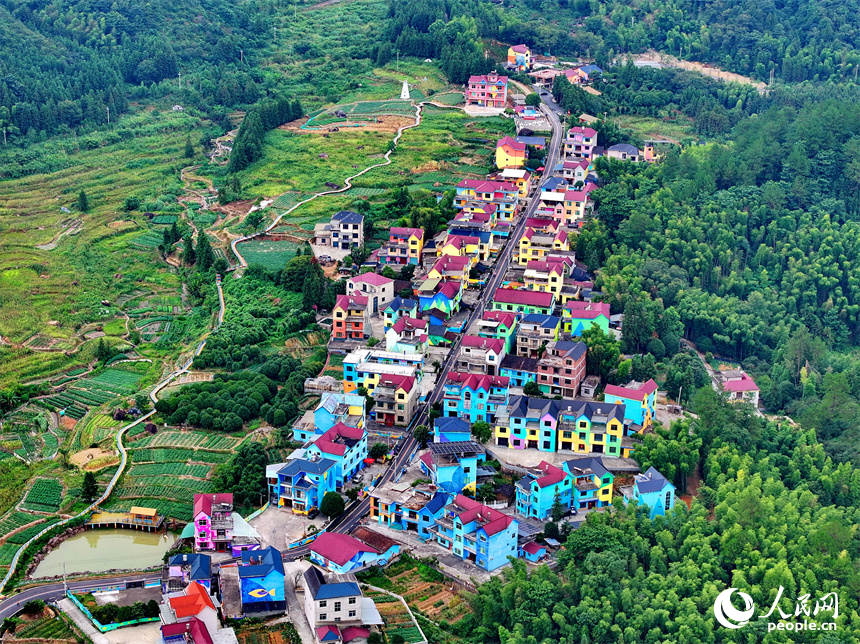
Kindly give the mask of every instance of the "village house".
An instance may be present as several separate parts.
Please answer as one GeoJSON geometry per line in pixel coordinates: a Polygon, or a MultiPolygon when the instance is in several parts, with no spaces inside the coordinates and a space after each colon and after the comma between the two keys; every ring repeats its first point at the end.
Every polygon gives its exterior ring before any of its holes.
{"type": "Polygon", "coordinates": [[[588,170],[591,162],[588,159],[576,157],[568,160],[559,162],[554,169],[555,178],[559,178],[563,179],[572,186],[579,182],[584,184],[588,176],[588,170]]]}
{"type": "Polygon", "coordinates": [[[394,325],[386,330],[386,350],[390,352],[407,353],[426,353],[429,344],[428,333],[428,324],[425,320],[401,317],[394,325]]]}
{"type": "Polygon", "coordinates": [[[465,289],[468,283],[469,272],[473,265],[472,258],[466,256],[446,255],[439,257],[431,268],[427,275],[427,279],[446,280],[453,280],[463,284],[465,289]]]}
{"type": "Polygon", "coordinates": [[[476,325],[476,335],[483,338],[496,338],[504,341],[504,348],[505,354],[513,351],[516,339],[517,322],[517,318],[515,314],[509,312],[484,310],[481,318],[476,325]]]}
{"type": "Polygon", "coordinates": [[[368,297],[356,295],[338,295],[333,310],[333,318],[332,337],[338,339],[346,339],[363,340],[370,331],[368,297]]]}
{"type": "Polygon", "coordinates": [[[344,380],[343,384],[345,392],[353,393],[360,387],[365,387],[371,394],[384,375],[391,375],[414,378],[418,383],[423,377],[424,355],[419,353],[413,354],[407,354],[384,351],[373,349],[359,349],[351,352],[344,357],[343,368],[344,380]]]}
{"type": "Polygon", "coordinates": [[[593,209],[593,203],[590,197],[590,192],[596,188],[595,184],[588,183],[582,190],[569,190],[564,193],[563,211],[559,216],[560,223],[564,226],[581,225],[593,209]]]}
{"type": "Polygon", "coordinates": [[[644,383],[633,380],[624,386],[606,385],[604,392],[604,401],[611,403],[620,403],[625,405],[625,422],[631,425],[634,431],[638,433],[651,426],[655,418],[655,400],[658,387],[654,379],[650,379],[644,383]]]}
{"type": "Polygon", "coordinates": [[[482,230],[471,222],[463,222],[456,219],[449,223],[449,228],[443,239],[443,243],[448,243],[458,237],[466,241],[466,254],[473,258],[475,264],[479,261],[485,262],[489,260],[494,250],[494,231],[501,226],[501,223],[494,225],[491,230],[482,230]]]}
{"type": "Polygon", "coordinates": [[[542,260],[529,260],[526,265],[526,269],[523,276],[525,285],[528,290],[539,292],[549,292],[554,294],[559,299],[564,283],[565,275],[567,271],[565,263],[561,261],[552,261],[548,259],[542,260]]]}
{"type": "Polygon", "coordinates": [[[314,231],[313,244],[347,250],[364,245],[364,216],[351,211],[341,211],[334,214],[329,223],[315,224],[314,231]]]}
{"type": "Polygon", "coordinates": [[[305,449],[305,457],[309,459],[315,458],[332,460],[335,464],[334,474],[336,487],[340,488],[359,471],[364,467],[364,460],[367,456],[367,434],[364,428],[356,428],[348,426],[342,423],[338,423],[321,435],[305,449]]]}
{"type": "Polygon", "coordinates": [[[518,514],[540,520],[547,520],[554,504],[557,499],[565,511],[569,510],[572,496],[572,479],[561,469],[545,461],[541,461],[535,471],[524,476],[516,483],[516,510],[518,514]]]}
{"type": "Polygon", "coordinates": [[[538,377],[538,359],[509,354],[505,356],[501,366],[500,372],[503,377],[509,378],[510,389],[524,387],[527,382],[534,381],[536,382],[538,377]]]}
{"type": "Polygon", "coordinates": [[[609,334],[610,305],[606,303],[592,302],[568,301],[562,309],[562,317],[563,331],[575,337],[581,336],[584,331],[595,326],[599,327],[605,334],[609,334]]]}
{"type": "Polygon", "coordinates": [[[416,533],[419,537],[426,538],[430,537],[429,529],[435,524],[437,518],[442,515],[444,506],[450,502],[451,496],[439,490],[437,485],[421,484],[414,486],[407,482],[388,481],[374,488],[370,493],[370,520],[382,525],[416,533]]]}
{"type": "Polygon", "coordinates": [[[527,158],[527,145],[519,142],[514,138],[507,136],[500,139],[497,143],[495,153],[495,166],[500,169],[509,168],[519,168],[524,166],[527,158]]]}
{"type": "Polygon", "coordinates": [[[528,197],[531,187],[531,173],[524,168],[506,168],[499,173],[498,178],[503,182],[512,184],[517,186],[519,198],[523,199],[528,197]]]}
{"type": "Polygon", "coordinates": [[[624,143],[619,143],[606,149],[605,155],[609,158],[624,161],[629,161],[636,162],[644,160],[642,152],[639,149],[632,145],[624,143]]]}
{"type": "Polygon", "coordinates": [[[527,74],[534,79],[534,85],[541,88],[548,89],[552,89],[554,83],[554,79],[558,76],[564,75],[564,71],[553,69],[541,69],[527,74]]]}
{"type": "Polygon", "coordinates": [[[482,421],[493,424],[498,409],[508,404],[508,379],[498,376],[452,372],[448,372],[444,386],[443,405],[443,414],[448,417],[458,417],[472,423],[482,421]]]}
{"type": "Polygon", "coordinates": [[[286,611],[285,586],[285,575],[281,552],[270,546],[264,549],[244,552],[238,570],[241,604],[243,614],[282,612],[286,611]]]}
{"type": "Polygon", "coordinates": [[[438,544],[458,558],[474,562],[477,567],[483,570],[492,571],[508,563],[508,557],[516,557],[518,553],[517,543],[518,529],[518,522],[513,518],[463,495],[457,495],[452,503],[445,507],[444,515],[438,518],[435,526],[430,530],[438,544]]]}
{"type": "Polygon", "coordinates": [[[459,210],[463,208],[469,202],[481,202],[492,206],[498,220],[512,222],[517,211],[519,188],[514,184],[501,181],[479,180],[466,179],[459,182],[455,188],[454,207],[459,210]]]}
{"type": "Polygon", "coordinates": [[[347,294],[361,296],[367,299],[366,311],[370,314],[380,313],[394,299],[394,280],[372,272],[368,272],[349,278],[347,282],[347,294]]]}
{"type": "Polygon", "coordinates": [[[560,318],[554,315],[540,314],[528,314],[521,319],[517,333],[517,342],[516,355],[527,357],[540,357],[542,350],[548,343],[557,339],[560,326],[560,318]]]}
{"type": "Polygon", "coordinates": [[[384,328],[387,329],[394,325],[401,317],[417,318],[419,314],[419,304],[417,300],[409,298],[403,298],[399,296],[395,297],[384,310],[384,328]]]}
{"type": "Polygon", "coordinates": [[[378,260],[382,265],[420,265],[424,242],[424,230],[419,228],[391,227],[388,241],[379,249],[378,260]]]}
{"type": "Polygon", "coordinates": [[[472,106],[490,107],[504,110],[507,100],[507,89],[508,77],[491,73],[486,75],[475,75],[470,77],[466,86],[465,98],[467,105],[472,106]]]}
{"type": "Polygon", "coordinates": [[[546,146],[546,138],[541,136],[517,136],[515,140],[528,146],[531,146],[538,150],[543,150],[546,146]]]}
{"type": "Polygon", "coordinates": [[[531,313],[552,314],[555,307],[555,296],[549,292],[544,293],[538,292],[504,288],[499,288],[494,292],[490,310],[512,312],[521,317],[531,313]]]}
{"type": "Polygon", "coordinates": [[[537,380],[542,393],[551,396],[562,396],[566,398],[572,398],[577,396],[580,383],[585,378],[587,346],[584,342],[558,341],[549,341],[543,354],[538,360],[538,376],[537,380]]]}
{"type": "Polygon", "coordinates": [[[658,516],[668,514],[675,504],[675,486],[670,482],[657,470],[652,466],[644,473],[635,474],[633,486],[626,486],[619,489],[623,496],[625,504],[635,500],[639,505],[649,508],[649,517],[653,519],[658,516]]]}
{"type": "Polygon", "coordinates": [[[306,515],[312,510],[317,509],[326,493],[336,491],[337,483],[337,463],[333,460],[321,457],[317,454],[312,454],[305,458],[295,458],[287,462],[267,465],[266,474],[270,502],[278,507],[289,507],[294,514],[306,515]]]}
{"type": "MultiPolygon", "coordinates": [[[[306,411],[301,418],[293,423],[293,432],[296,440],[302,442],[312,440],[314,436],[321,435],[339,423],[358,428],[364,427],[366,416],[366,399],[362,396],[328,391],[322,393],[320,402],[315,409],[306,411]]],[[[343,387],[338,380],[338,388],[343,387]]]]}
{"type": "Polygon", "coordinates": [[[562,468],[573,480],[571,504],[571,509],[578,512],[607,506],[611,504],[613,493],[614,475],[606,469],[600,457],[580,457],[563,462],[562,468]]]}
{"type": "Polygon", "coordinates": [[[507,53],[507,63],[510,68],[520,72],[526,72],[531,69],[533,62],[531,51],[525,44],[515,45],[509,47],[507,53]]]}
{"type": "Polygon", "coordinates": [[[211,588],[212,573],[211,568],[211,556],[198,553],[185,553],[173,555],[162,567],[161,585],[163,594],[182,592],[192,582],[197,582],[209,591],[211,588]]]}
{"type": "Polygon", "coordinates": [[[385,565],[401,552],[399,544],[378,534],[368,530],[367,532],[382,538],[387,543],[391,544],[385,551],[381,550],[353,536],[331,532],[323,532],[309,545],[311,562],[331,572],[344,574],[374,565],[385,565]]]}
{"type": "Polygon", "coordinates": [[[424,281],[417,290],[420,309],[422,313],[431,309],[439,310],[444,316],[443,322],[459,311],[463,293],[463,286],[459,282],[447,280],[437,280],[429,279],[424,281]]]}
{"type": "Polygon", "coordinates": [[[596,65],[590,64],[585,64],[565,71],[565,75],[571,84],[583,84],[591,82],[602,74],[603,70],[596,65]]]}
{"type": "Polygon", "coordinates": [[[433,484],[448,493],[454,495],[464,491],[474,494],[476,488],[479,475],[493,475],[495,470],[481,467],[486,457],[485,451],[481,444],[468,440],[459,442],[433,443],[429,444],[429,450],[419,457],[419,465],[423,473],[431,477],[433,484]],[[481,469],[487,470],[482,474],[481,469]]]}
{"type": "Polygon", "coordinates": [[[244,550],[251,550],[259,548],[260,536],[239,514],[233,511],[233,493],[208,494],[194,494],[193,513],[193,521],[187,525],[182,534],[182,538],[194,537],[195,551],[206,551],[231,552],[236,557],[244,550]]]}
{"type": "Polygon", "coordinates": [[[199,582],[193,581],[183,591],[165,595],[160,614],[161,622],[161,639],[167,644],[181,643],[206,644],[237,644],[238,641],[232,628],[221,628],[218,611],[220,605],[199,582]]]}
{"type": "Polygon", "coordinates": [[[541,260],[550,252],[558,250],[570,250],[568,235],[566,228],[560,228],[554,233],[543,233],[534,228],[526,227],[522,236],[518,241],[517,258],[519,265],[526,266],[530,260],[541,260]]]}
{"type": "Polygon", "coordinates": [[[390,374],[381,374],[372,392],[375,403],[371,413],[378,424],[386,426],[397,426],[404,427],[409,425],[416,410],[420,396],[419,388],[414,377],[390,374]]]}
{"type": "Polygon", "coordinates": [[[456,369],[461,372],[497,375],[500,365],[505,354],[505,341],[498,338],[489,338],[472,335],[466,335],[462,338],[460,352],[456,360],[456,369]]]}
{"type": "Polygon", "coordinates": [[[592,152],[597,143],[597,131],[589,127],[574,126],[569,129],[567,137],[564,142],[564,149],[566,157],[571,158],[584,158],[592,161],[592,152]]]}
{"type": "Polygon", "coordinates": [[[728,402],[746,402],[751,404],[757,408],[759,403],[759,395],[760,391],[753,379],[744,372],[739,370],[716,371],[713,378],[716,390],[727,394],[728,402]]]}
{"type": "Polygon", "coordinates": [[[383,622],[372,598],[364,597],[358,585],[351,576],[338,576],[328,581],[320,570],[311,565],[303,574],[304,596],[304,613],[319,644],[346,643],[359,638],[366,640],[370,634],[369,629],[362,627],[382,624],[383,622]]]}
{"type": "Polygon", "coordinates": [[[469,422],[456,417],[447,417],[443,416],[435,419],[433,428],[434,432],[434,442],[438,443],[467,441],[471,440],[471,426],[469,422]]]}

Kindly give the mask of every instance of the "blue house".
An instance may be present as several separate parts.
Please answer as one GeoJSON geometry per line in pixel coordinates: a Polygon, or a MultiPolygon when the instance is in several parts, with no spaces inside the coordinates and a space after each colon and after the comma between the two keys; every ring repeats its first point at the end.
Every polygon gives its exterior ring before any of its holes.
{"type": "Polygon", "coordinates": [[[409,486],[405,488],[393,481],[375,488],[370,495],[370,516],[372,521],[391,528],[415,532],[422,538],[431,538],[430,529],[435,525],[438,518],[442,516],[444,507],[451,501],[451,496],[428,485],[409,486]]]}
{"type": "Polygon", "coordinates": [[[401,317],[418,318],[419,314],[417,300],[401,298],[400,296],[396,296],[388,305],[384,311],[384,329],[386,330],[395,324],[401,317]]]}
{"type": "Polygon", "coordinates": [[[208,590],[211,586],[211,559],[209,555],[197,553],[186,553],[175,555],[169,559],[162,572],[162,594],[179,592],[183,590],[191,583],[196,581],[208,590]]]}
{"type": "Polygon", "coordinates": [[[508,379],[500,376],[454,372],[449,372],[444,386],[443,413],[445,417],[458,417],[472,423],[483,421],[493,424],[496,417],[497,409],[506,407],[508,400],[508,379]]]}
{"type": "Polygon", "coordinates": [[[431,477],[433,483],[443,490],[451,494],[458,494],[464,490],[474,493],[476,489],[479,464],[485,460],[485,449],[479,444],[472,441],[458,441],[460,442],[434,443],[429,444],[430,451],[420,456],[420,469],[431,477]]]}
{"type": "Polygon", "coordinates": [[[545,181],[541,187],[541,193],[556,192],[562,192],[566,191],[568,184],[566,180],[560,177],[551,177],[545,181]]]}
{"type": "Polygon", "coordinates": [[[509,378],[509,386],[523,388],[527,382],[538,380],[539,359],[509,354],[503,359],[500,368],[500,376],[509,378]]]}
{"type": "Polygon", "coordinates": [[[366,399],[358,394],[324,393],[313,414],[313,424],[305,423],[294,426],[295,439],[300,442],[305,442],[325,433],[339,422],[350,427],[363,428],[366,420],[366,399]]]}
{"type": "Polygon", "coordinates": [[[474,562],[477,567],[487,571],[492,571],[508,563],[508,557],[518,557],[518,522],[512,517],[462,495],[457,495],[452,503],[446,506],[444,514],[431,531],[440,546],[458,558],[474,562]]]}
{"type": "Polygon", "coordinates": [[[351,535],[323,531],[310,545],[310,560],[333,573],[343,574],[374,565],[385,565],[400,553],[400,545],[388,537],[359,526],[351,535]]]}
{"type": "Polygon", "coordinates": [[[434,424],[434,443],[470,441],[471,437],[471,426],[467,421],[454,417],[440,417],[435,419],[434,424]]]}
{"type": "Polygon", "coordinates": [[[333,460],[312,455],[309,459],[297,458],[285,463],[269,465],[266,470],[270,501],[280,507],[290,507],[295,514],[306,514],[313,509],[318,509],[325,494],[336,490],[337,478],[337,463],[333,460]]]}
{"type": "Polygon", "coordinates": [[[613,493],[614,475],[605,468],[600,457],[582,457],[569,460],[561,464],[564,471],[572,477],[573,481],[571,508],[578,511],[608,506],[611,502],[613,493]]]}
{"type": "Polygon", "coordinates": [[[285,592],[285,574],[280,551],[271,546],[264,549],[242,552],[242,563],[238,569],[241,592],[242,612],[247,613],[282,611],[286,610],[285,592]]]}
{"type": "Polygon", "coordinates": [[[528,474],[516,483],[516,506],[518,514],[543,520],[549,516],[556,497],[567,511],[570,507],[572,496],[572,478],[563,470],[546,462],[542,461],[538,466],[537,472],[528,474]]]}
{"type": "Polygon", "coordinates": [[[520,556],[528,561],[532,563],[538,563],[543,558],[547,556],[547,547],[536,543],[537,542],[529,542],[520,549],[520,556]]]}
{"type": "Polygon", "coordinates": [[[305,455],[308,459],[314,456],[331,460],[336,463],[335,477],[336,481],[336,487],[341,488],[350,478],[364,467],[364,461],[367,457],[368,452],[367,443],[367,434],[364,428],[358,428],[350,427],[342,423],[338,423],[314,441],[305,451],[305,455]]]}
{"type": "Polygon", "coordinates": [[[645,473],[635,475],[633,486],[620,488],[626,504],[633,499],[639,504],[650,508],[649,515],[652,519],[659,515],[666,515],[675,506],[675,486],[671,483],[658,471],[654,467],[650,467],[645,473]]]}

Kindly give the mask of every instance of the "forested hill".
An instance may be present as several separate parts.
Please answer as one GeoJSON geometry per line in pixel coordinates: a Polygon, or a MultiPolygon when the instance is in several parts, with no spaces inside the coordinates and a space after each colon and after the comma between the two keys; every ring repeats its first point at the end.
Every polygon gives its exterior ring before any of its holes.
{"type": "Polygon", "coordinates": [[[34,139],[73,128],[107,123],[109,107],[114,118],[125,108],[128,85],[138,86],[137,97],[146,97],[148,90],[142,88],[169,79],[177,84],[180,71],[186,84],[193,83],[196,98],[202,106],[228,106],[255,101],[259,97],[258,76],[245,63],[270,32],[266,10],[253,2],[236,3],[225,0],[194,0],[145,2],[94,0],[59,0],[55,2],[24,2],[20,0],[4,0],[0,5],[0,127],[5,129],[8,138],[27,137],[34,139]]]}

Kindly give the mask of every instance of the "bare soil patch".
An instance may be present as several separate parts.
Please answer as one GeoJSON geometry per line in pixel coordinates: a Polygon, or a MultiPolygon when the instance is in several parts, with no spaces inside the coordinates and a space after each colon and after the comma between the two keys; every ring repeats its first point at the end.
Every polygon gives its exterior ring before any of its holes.
{"type": "Polygon", "coordinates": [[[113,452],[109,450],[104,450],[100,448],[90,448],[77,452],[69,457],[69,462],[79,467],[83,467],[91,461],[105,457],[115,456],[113,452]]]}

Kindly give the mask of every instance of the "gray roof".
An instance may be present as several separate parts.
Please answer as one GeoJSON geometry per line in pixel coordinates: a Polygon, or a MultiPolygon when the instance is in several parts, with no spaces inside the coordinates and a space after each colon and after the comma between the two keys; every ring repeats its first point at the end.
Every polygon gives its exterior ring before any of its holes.
{"type": "Polygon", "coordinates": [[[652,466],[643,474],[637,474],[635,477],[635,484],[640,493],[659,492],[668,485],[674,487],[663,475],[652,466]]]}
{"type": "Polygon", "coordinates": [[[278,473],[291,476],[304,472],[312,474],[319,475],[325,472],[336,465],[335,461],[323,458],[313,461],[306,459],[295,459],[287,463],[278,473]]]}
{"type": "Polygon", "coordinates": [[[571,473],[573,473],[575,468],[581,470],[585,470],[589,469],[596,475],[601,478],[609,472],[604,466],[601,458],[597,457],[585,457],[568,460],[564,464],[571,473]]]}
{"type": "Polygon", "coordinates": [[[530,373],[537,373],[539,360],[536,358],[525,357],[508,354],[504,358],[501,364],[501,369],[509,369],[515,371],[520,371],[530,373]]]}
{"type": "Polygon", "coordinates": [[[520,417],[524,418],[542,416],[549,414],[556,418],[562,414],[566,415],[583,416],[593,420],[597,419],[601,422],[617,419],[624,423],[625,405],[621,403],[612,403],[585,401],[566,399],[557,400],[523,396],[513,396],[507,407],[509,417],[520,417]]]}
{"type": "Polygon", "coordinates": [[[574,341],[555,341],[554,346],[549,347],[554,350],[564,357],[569,357],[575,360],[577,360],[585,354],[587,350],[587,346],[584,342],[574,341]]]}
{"type": "Polygon", "coordinates": [[[309,593],[314,600],[331,599],[342,597],[360,596],[361,592],[357,584],[353,582],[326,583],[325,579],[321,572],[316,568],[312,566],[305,571],[304,576],[305,583],[309,593]]]}
{"type": "Polygon", "coordinates": [[[617,152],[623,152],[628,154],[637,155],[640,153],[638,148],[630,144],[622,143],[611,146],[608,149],[608,151],[617,152]]]}
{"type": "Polygon", "coordinates": [[[331,220],[344,224],[363,224],[364,216],[352,211],[339,211],[332,216],[331,220]]]}

